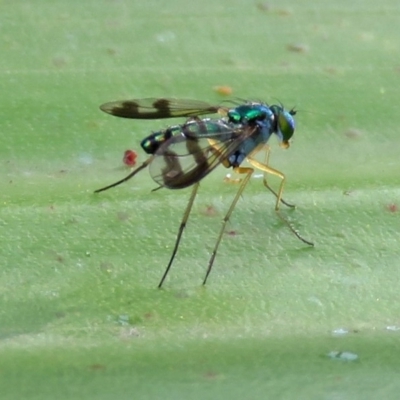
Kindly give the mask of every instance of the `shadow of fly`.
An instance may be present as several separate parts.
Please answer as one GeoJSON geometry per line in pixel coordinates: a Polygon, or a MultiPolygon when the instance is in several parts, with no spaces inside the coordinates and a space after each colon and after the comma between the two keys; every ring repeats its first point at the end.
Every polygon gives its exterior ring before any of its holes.
{"type": "Polygon", "coordinates": [[[107,190],[129,180],[140,171],[148,167],[153,180],[160,186],[153,190],[162,188],[181,189],[192,186],[192,191],[181,222],[171,257],[158,287],[161,288],[168,274],[174,260],[198,190],[200,181],[219,165],[229,168],[241,176],[238,190],[222,222],[222,226],[209,261],[203,284],[205,285],[211,271],[226,225],[229,220],[237,202],[255,170],[260,170],[264,173],[263,185],[276,196],[275,210],[278,216],[297,238],[312,247],[313,243],[303,238],[285,217],[280,212],[280,203],[292,208],[296,206],[285,201],[282,197],[285,181],[285,174],[269,166],[270,149],[267,142],[274,133],[277,137],[281,147],[288,148],[295,129],[294,115],[296,110],[285,110],[283,105],[269,105],[259,102],[245,102],[232,107],[214,106],[202,101],[164,98],[145,98],[105,103],[99,107],[102,111],[118,117],[137,119],[156,119],[180,117],[187,117],[187,122],[153,133],[141,141],[141,147],[150,157],[124,178],[112,184],[95,191],[97,193],[107,190]],[[281,182],[277,192],[269,186],[267,178],[269,174],[279,178],[281,182]],[[200,118],[202,115],[219,113],[220,117],[216,119],[200,118]],[[264,162],[256,161],[255,155],[264,151],[264,162]],[[252,167],[240,166],[246,160],[252,167]]]}

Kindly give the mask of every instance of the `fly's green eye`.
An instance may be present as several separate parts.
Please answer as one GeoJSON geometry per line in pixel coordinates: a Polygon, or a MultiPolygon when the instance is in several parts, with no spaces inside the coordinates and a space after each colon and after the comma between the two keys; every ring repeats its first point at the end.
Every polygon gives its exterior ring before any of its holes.
{"type": "Polygon", "coordinates": [[[294,119],[291,113],[283,110],[277,114],[278,132],[281,135],[283,143],[288,143],[289,141],[293,135],[295,127],[295,124],[294,119]]]}
{"type": "Polygon", "coordinates": [[[295,122],[293,117],[297,112],[293,109],[287,112],[282,105],[273,105],[269,107],[273,112],[275,116],[276,120],[276,132],[280,139],[283,147],[289,147],[289,141],[293,135],[295,128],[295,122]]]}

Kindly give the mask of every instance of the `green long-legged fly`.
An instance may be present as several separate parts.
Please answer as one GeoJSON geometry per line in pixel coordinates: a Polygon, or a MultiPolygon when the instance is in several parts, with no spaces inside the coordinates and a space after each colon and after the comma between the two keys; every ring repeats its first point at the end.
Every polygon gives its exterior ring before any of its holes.
{"type": "Polygon", "coordinates": [[[269,147],[267,143],[270,137],[275,134],[283,148],[288,148],[295,129],[294,115],[296,110],[285,110],[282,105],[269,105],[259,102],[248,102],[229,109],[225,107],[211,105],[205,102],[190,100],[146,98],[112,102],[101,105],[101,110],[115,116],[137,119],[155,119],[181,117],[189,118],[186,122],[152,134],[142,140],[141,145],[145,152],[151,155],[141,165],[124,178],[112,184],[95,191],[97,193],[116,186],[130,179],[148,166],[152,177],[159,186],[156,190],[163,187],[171,189],[180,189],[193,186],[191,194],[180,225],[172,254],[158,287],[161,288],[168,274],[174,260],[198,190],[200,181],[220,164],[244,176],[240,181],[239,188],[225,216],[202,283],[205,285],[211,271],[224,231],[238,200],[243,192],[255,169],[261,170],[264,174],[263,185],[276,196],[275,210],[278,216],[299,240],[311,246],[314,244],[303,238],[284,216],[280,212],[280,202],[289,207],[295,207],[282,198],[286,176],[281,172],[269,166],[269,147]],[[267,179],[268,174],[280,178],[281,182],[277,192],[269,186],[267,179]],[[200,120],[199,115],[221,113],[226,117],[216,119],[204,118],[200,120]],[[256,160],[255,155],[265,150],[264,163],[256,160]],[[246,160],[253,167],[242,167],[241,163],[246,160]]]}

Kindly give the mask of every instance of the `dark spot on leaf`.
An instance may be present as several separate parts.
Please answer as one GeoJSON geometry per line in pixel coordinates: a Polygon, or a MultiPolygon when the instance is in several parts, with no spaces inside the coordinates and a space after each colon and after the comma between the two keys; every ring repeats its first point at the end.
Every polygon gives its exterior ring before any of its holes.
{"type": "Polygon", "coordinates": [[[356,139],[360,138],[363,134],[361,130],[354,128],[348,128],[344,133],[345,136],[351,139],[356,139]]]}
{"type": "Polygon", "coordinates": [[[391,203],[386,206],[387,211],[392,212],[390,213],[394,213],[398,211],[398,207],[395,203],[391,203]]]}
{"type": "Polygon", "coordinates": [[[292,43],[287,45],[287,50],[292,51],[290,52],[304,53],[308,52],[310,47],[305,44],[301,43],[292,43]]]}
{"type": "Polygon", "coordinates": [[[99,364],[93,364],[89,366],[89,369],[93,371],[97,371],[104,370],[106,369],[105,365],[99,364]]]}
{"type": "Polygon", "coordinates": [[[218,214],[217,211],[214,206],[210,205],[207,205],[205,209],[202,212],[203,215],[213,217],[217,215],[218,214]]]}
{"type": "Polygon", "coordinates": [[[216,372],[211,370],[206,372],[205,372],[203,376],[205,376],[203,377],[209,380],[214,380],[219,378],[221,376],[216,372]]]}
{"type": "Polygon", "coordinates": [[[130,214],[126,212],[122,211],[118,212],[117,213],[117,218],[121,221],[126,221],[130,218],[130,214]]]}

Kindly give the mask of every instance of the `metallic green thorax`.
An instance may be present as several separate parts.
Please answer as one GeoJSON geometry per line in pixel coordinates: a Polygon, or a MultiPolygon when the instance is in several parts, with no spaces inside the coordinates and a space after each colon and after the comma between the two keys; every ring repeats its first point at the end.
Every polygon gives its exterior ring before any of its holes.
{"type": "Polygon", "coordinates": [[[273,113],[266,105],[260,104],[253,104],[249,103],[251,104],[242,105],[228,111],[227,115],[230,122],[237,123],[246,123],[256,121],[260,121],[268,119],[273,117],[273,113]]]}

